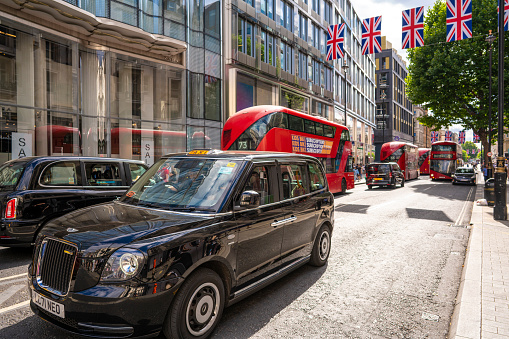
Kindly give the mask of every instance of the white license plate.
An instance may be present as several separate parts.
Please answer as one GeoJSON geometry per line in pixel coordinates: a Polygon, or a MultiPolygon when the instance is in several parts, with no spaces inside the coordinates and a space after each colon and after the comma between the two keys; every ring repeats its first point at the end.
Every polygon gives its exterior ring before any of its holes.
{"type": "Polygon", "coordinates": [[[59,317],[64,318],[65,318],[64,305],[59,303],[54,302],[54,301],[39,294],[34,291],[33,290],[32,296],[32,300],[36,305],[45,310],[59,317]]]}

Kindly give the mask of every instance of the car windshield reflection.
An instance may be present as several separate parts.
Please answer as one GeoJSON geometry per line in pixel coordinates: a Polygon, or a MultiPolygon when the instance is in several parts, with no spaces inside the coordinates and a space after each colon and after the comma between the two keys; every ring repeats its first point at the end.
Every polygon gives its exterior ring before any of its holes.
{"type": "Polygon", "coordinates": [[[232,185],[237,172],[241,166],[241,161],[186,158],[170,158],[161,160],[149,169],[132,187],[121,199],[122,202],[139,206],[177,211],[189,212],[198,211],[217,212],[220,208],[225,197],[232,185]]]}

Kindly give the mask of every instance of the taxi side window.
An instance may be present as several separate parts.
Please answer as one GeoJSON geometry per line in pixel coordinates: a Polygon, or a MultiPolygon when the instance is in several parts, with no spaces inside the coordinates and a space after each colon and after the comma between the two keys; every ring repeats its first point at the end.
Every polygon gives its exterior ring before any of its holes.
{"type": "Polygon", "coordinates": [[[146,171],[146,168],[143,166],[139,164],[134,164],[130,163],[129,166],[130,171],[132,180],[132,183],[136,182],[141,175],[146,171]]]}
{"type": "Polygon", "coordinates": [[[253,190],[260,194],[260,205],[268,204],[274,202],[274,195],[272,191],[269,179],[268,170],[267,166],[256,166],[251,172],[247,181],[244,187],[243,191],[253,190]]]}
{"type": "Polygon", "coordinates": [[[318,190],[319,190],[325,187],[325,180],[323,176],[323,174],[318,165],[314,163],[308,163],[308,167],[310,178],[310,187],[312,192],[318,190]]]}
{"type": "Polygon", "coordinates": [[[283,189],[283,195],[284,199],[292,198],[307,194],[309,193],[309,188],[306,168],[304,165],[296,164],[284,164],[286,165],[281,165],[281,169],[283,189]]]}
{"type": "Polygon", "coordinates": [[[98,163],[94,162],[85,162],[85,172],[87,181],[89,186],[124,186],[120,175],[119,167],[117,163],[108,163],[102,162],[98,163]]]}
{"type": "Polygon", "coordinates": [[[41,175],[40,184],[50,186],[78,186],[77,177],[77,168],[76,163],[70,162],[59,162],[51,165],[47,167],[41,175]]]}

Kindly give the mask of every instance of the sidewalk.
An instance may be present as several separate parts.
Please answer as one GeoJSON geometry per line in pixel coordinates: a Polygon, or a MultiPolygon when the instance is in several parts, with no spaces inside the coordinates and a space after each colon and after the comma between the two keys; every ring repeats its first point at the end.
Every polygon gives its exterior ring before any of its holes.
{"type": "Polygon", "coordinates": [[[482,338],[486,339],[509,338],[509,221],[499,221],[493,219],[493,206],[477,206],[475,201],[484,198],[484,179],[479,175],[471,220],[472,227],[468,244],[460,286],[458,293],[449,331],[449,338],[461,339],[468,338],[482,338]]]}

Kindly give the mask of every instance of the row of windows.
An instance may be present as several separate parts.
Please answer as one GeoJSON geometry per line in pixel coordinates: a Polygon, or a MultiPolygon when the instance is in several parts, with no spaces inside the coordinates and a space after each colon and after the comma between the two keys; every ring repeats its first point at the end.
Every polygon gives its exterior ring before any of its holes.
{"type": "MultiPolygon", "coordinates": [[[[259,144],[266,134],[273,128],[279,128],[312,134],[323,137],[334,138],[336,131],[335,127],[325,124],[304,119],[300,117],[285,113],[279,112],[268,114],[268,115],[258,120],[252,125],[230,146],[229,150],[256,150],[259,144]]],[[[349,139],[349,134],[344,134],[344,130],[341,136],[349,139]]]]}

